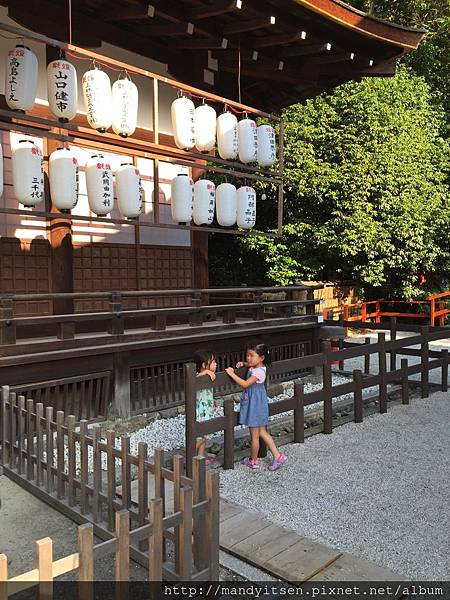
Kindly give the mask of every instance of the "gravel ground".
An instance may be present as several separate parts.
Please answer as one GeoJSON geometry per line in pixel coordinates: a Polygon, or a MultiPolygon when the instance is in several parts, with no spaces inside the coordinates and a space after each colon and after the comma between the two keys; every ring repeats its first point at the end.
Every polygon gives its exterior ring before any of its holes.
{"type": "Polygon", "coordinates": [[[450,580],[450,517],[448,507],[450,492],[450,438],[449,434],[450,408],[449,393],[435,393],[428,400],[413,399],[409,406],[393,406],[385,415],[375,414],[366,418],[364,424],[351,423],[337,428],[331,436],[317,435],[307,439],[304,445],[294,444],[285,447],[289,462],[276,473],[270,473],[264,466],[258,471],[251,471],[239,464],[234,471],[221,472],[221,496],[262,512],[270,521],[295,530],[301,534],[328,545],[370,560],[413,580],[450,580]]]}

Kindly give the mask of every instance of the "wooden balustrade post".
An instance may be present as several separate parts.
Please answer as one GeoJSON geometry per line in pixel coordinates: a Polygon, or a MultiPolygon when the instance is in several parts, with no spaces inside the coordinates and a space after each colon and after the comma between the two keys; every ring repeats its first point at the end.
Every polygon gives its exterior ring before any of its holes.
{"type": "Polygon", "coordinates": [[[113,395],[111,412],[113,416],[129,417],[131,413],[131,396],[130,373],[130,357],[128,352],[116,352],[113,356],[113,395]]]}
{"type": "Polygon", "coordinates": [[[311,303],[306,304],[306,315],[315,315],[315,304],[311,302],[314,300],[314,289],[307,289],[306,294],[306,300],[310,302],[311,303]]]}
{"type": "MultiPolygon", "coordinates": [[[[45,428],[46,450],[46,489],[47,493],[53,493],[53,477],[52,468],[54,463],[53,444],[53,432],[52,428],[53,414],[53,407],[47,406],[45,410],[45,422],[46,426],[45,428]]],[[[19,473],[21,473],[21,456],[22,452],[20,447],[19,462],[19,473]]],[[[21,414],[22,410],[19,401],[19,413],[21,414]]],[[[24,404],[24,397],[18,397],[23,399],[23,406],[24,404]]]]}
{"type": "Polygon", "coordinates": [[[379,407],[380,413],[387,413],[387,394],[386,373],[387,369],[386,350],[386,344],[385,333],[378,333],[378,344],[380,345],[379,352],[379,376],[380,380],[379,385],[379,407]]]}
{"type": "Polygon", "coordinates": [[[260,321],[264,320],[265,316],[265,312],[263,302],[263,293],[259,291],[253,293],[254,313],[254,320],[256,321],[260,321]]]}
{"type": "MultiPolygon", "coordinates": [[[[25,470],[24,446],[25,440],[25,413],[26,415],[25,406],[25,396],[19,396],[18,399],[18,471],[19,475],[23,474],[25,470]]],[[[53,458],[53,451],[51,455],[53,458]]],[[[48,450],[47,452],[48,456],[49,454],[48,450]]],[[[48,459],[47,462],[48,465],[48,459]]]]}
{"type": "Polygon", "coordinates": [[[1,389],[1,398],[0,405],[1,403],[0,420],[1,441],[2,445],[2,455],[1,464],[6,465],[8,458],[8,453],[7,444],[9,440],[9,434],[8,436],[10,422],[8,418],[9,401],[10,387],[4,384],[1,389]]]}
{"type": "Polygon", "coordinates": [[[219,527],[220,523],[219,504],[219,475],[217,471],[209,470],[206,476],[206,494],[209,501],[209,508],[206,520],[207,542],[209,565],[209,577],[210,581],[219,581],[219,527]]]}
{"type": "Polygon", "coordinates": [[[297,381],[294,384],[294,397],[295,401],[294,416],[294,443],[304,443],[304,425],[305,421],[304,406],[304,385],[297,381]]]}
{"type": "Polygon", "coordinates": [[[52,600],[53,596],[53,543],[51,538],[48,537],[43,539],[36,541],[36,558],[39,581],[39,600],[52,600]]]}
{"type": "Polygon", "coordinates": [[[376,323],[379,324],[381,323],[380,304],[380,303],[378,300],[376,303],[376,323]]]}
{"type": "Polygon", "coordinates": [[[10,392],[9,397],[9,416],[10,420],[9,429],[9,461],[10,469],[14,471],[16,460],[15,461],[16,456],[15,449],[17,435],[16,426],[16,392],[10,392]]]}
{"type": "Polygon", "coordinates": [[[367,322],[367,304],[364,302],[363,301],[361,308],[361,319],[363,323],[367,322]]]}
{"type": "Polygon", "coordinates": [[[179,527],[179,568],[178,572],[181,581],[187,581],[191,580],[193,568],[192,561],[192,532],[193,528],[192,507],[192,503],[193,495],[191,487],[181,487],[180,494],[180,510],[182,514],[182,523],[179,527]]]}
{"type": "Polygon", "coordinates": [[[87,434],[88,424],[87,420],[82,420],[80,423],[79,439],[80,455],[80,506],[81,514],[87,514],[89,505],[88,482],[88,453],[87,434]]]}
{"type": "Polygon", "coordinates": [[[121,313],[122,309],[122,296],[120,292],[112,292],[111,295],[110,305],[111,319],[109,323],[108,333],[112,335],[124,335],[124,320],[121,313]]]}
{"type": "Polygon", "coordinates": [[[164,549],[163,530],[163,503],[161,498],[158,497],[151,500],[149,504],[149,520],[152,525],[152,533],[148,540],[149,574],[149,581],[155,582],[162,581],[162,569],[164,549]]]}
{"type": "Polygon", "coordinates": [[[436,311],[435,306],[436,306],[434,298],[431,298],[430,303],[430,326],[433,327],[435,326],[435,318],[436,320],[435,313],[436,311]]]}
{"type": "Polygon", "coordinates": [[[354,423],[363,423],[363,400],[362,393],[363,389],[362,384],[363,382],[362,371],[358,369],[353,371],[353,382],[355,387],[354,392],[354,423]]]}
{"type": "Polygon", "coordinates": [[[422,341],[421,344],[421,398],[429,398],[429,346],[428,339],[429,327],[425,326],[421,328],[422,341]]]}
{"type": "Polygon", "coordinates": [[[57,324],[57,339],[62,340],[67,340],[75,338],[75,322],[70,322],[64,321],[57,324]]]}
{"type": "Polygon", "coordinates": [[[332,357],[331,346],[330,341],[326,340],[322,342],[322,352],[324,357],[323,372],[323,396],[324,400],[323,409],[323,432],[326,434],[331,434],[333,430],[332,413],[332,371],[331,367],[332,357]]]}
{"type": "MultiPolygon", "coordinates": [[[[370,353],[368,353],[364,355],[364,373],[369,375],[370,371],[370,365],[371,357],[370,353]]],[[[371,343],[371,338],[367,337],[365,339],[365,345],[370,345],[371,343]]]]}
{"type": "Polygon", "coordinates": [[[349,318],[349,307],[348,305],[344,305],[343,308],[343,315],[344,321],[346,321],[347,322],[349,318]]]}
{"type": "Polygon", "coordinates": [[[448,392],[448,379],[449,357],[449,353],[448,349],[443,349],[441,352],[442,361],[441,380],[441,388],[443,392],[448,392]]]}
{"type": "MultiPolygon", "coordinates": [[[[194,518],[193,527],[194,559],[194,564],[198,570],[203,570],[207,565],[207,540],[205,539],[206,529],[206,515],[201,515],[194,518]]],[[[193,503],[197,504],[206,500],[206,465],[204,457],[196,456],[193,460],[192,470],[193,488],[193,503]]]]}
{"type": "Polygon", "coordinates": [[[197,426],[196,421],[196,368],[194,363],[184,363],[184,370],[185,402],[185,437],[186,459],[186,469],[188,478],[192,476],[192,461],[196,453],[197,426]]]}
{"type": "Polygon", "coordinates": [[[226,421],[224,433],[224,460],[223,469],[234,469],[234,421],[235,423],[234,403],[232,399],[226,399],[223,404],[224,410],[224,414],[226,421]]]}
{"type": "Polygon", "coordinates": [[[68,439],[68,483],[67,487],[68,493],[68,502],[69,506],[74,506],[76,497],[75,485],[76,469],[76,444],[74,431],[75,427],[76,419],[75,415],[68,415],[67,419],[68,439]]]}
{"type": "Polygon", "coordinates": [[[14,322],[14,301],[12,297],[5,297],[0,298],[0,345],[16,344],[16,326],[14,322]]]}
{"type": "Polygon", "coordinates": [[[44,412],[44,408],[42,403],[37,403],[36,406],[36,485],[39,487],[44,484],[44,480],[42,463],[43,443],[43,436],[42,421],[44,412]]]}
{"type": "Polygon", "coordinates": [[[33,461],[34,445],[34,430],[33,425],[34,403],[32,399],[28,398],[26,402],[26,424],[27,446],[27,479],[30,481],[34,479],[34,465],[33,461]]]}
{"type": "MultiPolygon", "coordinates": [[[[392,341],[396,341],[397,337],[397,318],[395,317],[390,317],[390,340],[392,341]]],[[[396,370],[396,351],[391,349],[390,354],[390,370],[392,371],[396,370]]]]}
{"type": "MultiPolygon", "coordinates": [[[[343,350],[344,348],[344,341],[340,336],[338,339],[338,344],[339,350],[343,350]]],[[[339,360],[338,365],[338,370],[343,371],[345,366],[344,361],[345,360],[339,360]]],[[[344,319],[342,313],[340,316],[339,314],[339,319],[338,323],[340,327],[344,327],[344,319]]]]}
{"type": "Polygon", "coordinates": [[[401,374],[402,388],[402,404],[405,405],[409,404],[409,396],[408,373],[408,359],[401,359],[401,368],[402,376],[401,374]]]}
{"type": "Polygon", "coordinates": [[[202,303],[201,292],[195,292],[192,297],[191,303],[193,308],[193,312],[189,314],[189,325],[192,327],[201,327],[203,324],[203,314],[201,310],[202,303]]]}

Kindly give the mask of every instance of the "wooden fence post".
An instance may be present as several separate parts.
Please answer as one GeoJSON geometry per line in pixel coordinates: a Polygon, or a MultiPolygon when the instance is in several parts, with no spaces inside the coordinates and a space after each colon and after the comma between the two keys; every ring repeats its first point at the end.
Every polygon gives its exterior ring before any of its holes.
{"type": "Polygon", "coordinates": [[[49,537],[36,541],[36,557],[37,567],[39,574],[39,600],[52,600],[53,596],[53,543],[51,538],[49,537]]]}
{"type": "Polygon", "coordinates": [[[79,439],[80,451],[80,502],[81,514],[86,514],[88,511],[89,498],[87,489],[88,483],[88,447],[86,438],[87,436],[87,421],[83,419],[80,423],[79,439]]]}
{"type": "Polygon", "coordinates": [[[90,523],[79,525],[78,530],[78,540],[79,562],[79,581],[88,582],[94,580],[94,566],[93,543],[94,536],[93,531],[93,525],[90,523]]]}
{"type": "Polygon", "coordinates": [[[108,510],[108,529],[112,532],[114,525],[114,518],[115,513],[114,508],[114,502],[116,495],[116,468],[115,470],[116,460],[114,452],[115,446],[115,437],[113,431],[107,431],[107,470],[108,510]]]}
{"type": "Polygon", "coordinates": [[[294,397],[296,405],[294,409],[294,443],[304,443],[304,425],[305,421],[304,408],[304,385],[297,381],[294,384],[294,397]]]}
{"type": "Polygon", "coordinates": [[[385,333],[378,333],[378,344],[380,345],[379,352],[379,375],[380,379],[379,388],[379,407],[380,413],[387,413],[387,395],[386,372],[387,368],[386,361],[386,344],[385,333]]]}
{"type": "Polygon", "coordinates": [[[429,327],[425,326],[421,328],[422,341],[421,344],[421,395],[422,398],[429,398],[429,350],[428,337],[429,327]]]}
{"type": "Polygon", "coordinates": [[[194,363],[188,363],[184,365],[185,404],[185,437],[186,459],[186,469],[188,478],[192,476],[192,461],[196,453],[196,371],[196,367],[194,363]]]}
{"type": "Polygon", "coordinates": [[[209,501],[209,510],[207,514],[206,524],[207,534],[208,553],[210,573],[208,578],[212,581],[219,581],[219,527],[220,523],[219,512],[219,475],[217,471],[209,470],[206,476],[206,494],[209,501]]]}
{"type": "Polygon", "coordinates": [[[112,403],[114,416],[129,417],[131,413],[130,368],[130,358],[128,353],[124,352],[116,352],[113,356],[113,401],[112,403]]]}
{"type": "Polygon", "coordinates": [[[14,300],[11,298],[4,297],[0,299],[0,345],[5,345],[16,344],[16,326],[14,320],[14,308],[13,306],[14,300]]]}
{"type": "Polygon", "coordinates": [[[129,538],[130,516],[129,512],[126,510],[122,510],[115,513],[115,533],[117,540],[115,556],[115,578],[116,582],[129,582],[129,538]]]}
{"type": "Polygon", "coordinates": [[[443,349],[441,352],[442,359],[441,384],[441,388],[443,392],[448,392],[448,377],[449,357],[449,353],[448,349],[443,349]]]}
{"type": "Polygon", "coordinates": [[[25,396],[19,396],[18,399],[18,471],[19,475],[23,474],[25,470],[24,448],[25,436],[25,396]]]}
{"type": "Polygon", "coordinates": [[[10,419],[9,428],[9,464],[12,471],[15,467],[15,447],[17,434],[16,429],[16,392],[10,392],[9,397],[9,415],[10,419]]]}
{"type": "Polygon", "coordinates": [[[149,519],[152,524],[152,534],[149,538],[148,543],[149,569],[149,581],[162,581],[162,576],[163,550],[164,546],[163,537],[163,506],[161,497],[150,500],[149,509],[149,519]]]}
{"type": "MultiPolygon", "coordinates": [[[[138,523],[139,527],[143,526],[148,515],[148,479],[147,460],[148,448],[147,444],[143,442],[139,442],[138,447],[138,523]]],[[[139,549],[144,552],[147,548],[147,544],[146,540],[141,540],[139,543],[139,549]]]]}
{"type": "Polygon", "coordinates": [[[30,481],[34,479],[34,466],[33,462],[34,442],[33,414],[34,408],[34,401],[31,399],[27,399],[26,404],[26,421],[27,443],[27,479],[30,481]]]}
{"type": "MultiPolygon", "coordinates": [[[[397,337],[397,318],[395,317],[390,317],[390,340],[392,341],[396,341],[397,337]]],[[[396,370],[396,352],[395,350],[391,350],[390,355],[390,370],[392,371],[396,370]]]]}
{"type": "MultiPolygon", "coordinates": [[[[198,570],[203,570],[207,564],[207,540],[205,540],[206,528],[206,515],[201,515],[194,518],[193,527],[194,560],[194,564],[198,570]]],[[[198,456],[193,459],[193,503],[197,504],[206,500],[206,465],[205,458],[198,456]]]]}
{"type": "Polygon", "coordinates": [[[111,320],[109,324],[108,332],[112,335],[124,335],[124,320],[121,313],[122,309],[122,298],[121,293],[117,292],[112,292],[111,295],[110,306],[111,316],[111,320]]]}
{"type": "Polygon", "coordinates": [[[323,427],[323,433],[327,434],[331,434],[333,430],[332,413],[332,390],[331,349],[330,342],[325,340],[322,344],[322,352],[324,357],[323,372],[323,427]]]}
{"type": "Polygon", "coordinates": [[[178,540],[179,550],[179,567],[178,572],[181,581],[190,581],[192,574],[192,530],[193,526],[192,519],[192,500],[193,496],[191,487],[181,487],[180,492],[180,510],[182,514],[182,523],[179,527],[179,536],[178,540]]]}
{"type": "Polygon", "coordinates": [[[1,389],[1,395],[0,404],[1,408],[0,413],[0,429],[1,433],[2,453],[1,464],[6,465],[8,458],[7,448],[8,434],[8,424],[9,422],[7,416],[10,389],[9,386],[4,385],[1,389]]]}
{"type": "Polygon", "coordinates": [[[76,494],[74,482],[76,475],[76,446],[74,432],[76,417],[73,415],[69,415],[67,419],[68,437],[68,503],[70,507],[75,505],[76,494]]]}
{"type": "Polygon", "coordinates": [[[8,565],[7,556],[4,554],[0,554],[0,600],[8,600],[7,582],[8,578],[8,565]]]}
{"type": "MultiPolygon", "coordinates": [[[[343,350],[344,348],[344,341],[340,336],[338,339],[338,344],[339,350],[343,350]]],[[[338,367],[339,371],[343,371],[345,367],[344,360],[339,360],[338,367]]],[[[340,327],[344,327],[344,321],[343,314],[339,314],[339,325],[340,327]]]]}
{"type": "Polygon", "coordinates": [[[253,293],[253,301],[255,305],[254,312],[254,320],[256,321],[260,321],[264,320],[265,316],[265,311],[263,303],[262,305],[263,299],[263,293],[259,291],[253,293]]]}
{"type": "MultiPolygon", "coordinates": [[[[370,353],[368,353],[364,355],[364,373],[366,374],[370,374],[370,367],[371,357],[370,353]]],[[[365,345],[370,345],[371,343],[371,338],[366,336],[365,341],[365,345]]]]}
{"type": "MultiPolygon", "coordinates": [[[[155,497],[161,499],[161,504],[162,516],[164,519],[165,513],[165,480],[162,474],[162,470],[165,464],[165,454],[164,450],[160,449],[156,449],[154,455],[154,471],[155,493],[155,497]]],[[[167,560],[166,559],[166,541],[164,536],[162,540],[163,561],[167,560]]]]}
{"type": "Polygon", "coordinates": [[[130,448],[130,440],[129,436],[121,435],[121,471],[122,507],[125,509],[129,509],[131,504],[131,473],[129,460],[130,448]]]}
{"type": "Polygon", "coordinates": [[[226,399],[223,404],[224,414],[226,421],[224,433],[224,460],[223,469],[234,469],[234,421],[235,417],[234,412],[234,403],[232,399],[226,399]]]}
{"type": "Polygon", "coordinates": [[[354,423],[363,423],[363,408],[362,385],[363,379],[361,370],[353,370],[353,380],[355,388],[354,391],[354,423]]]}
{"type": "Polygon", "coordinates": [[[101,455],[101,451],[99,446],[100,438],[100,425],[94,424],[92,431],[92,447],[93,469],[93,483],[92,506],[92,513],[94,522],[102,521],[102,505],[100,501],[100,494],[102,491],[102,478],[101,455]]]}
{"type": "Polygon", "coordinates": [[[42,466],[43,448],[43,437],[42,420],[43,416],[44,408],[42,403],[37,403],[36,406],[36,484],[39,488],[44,483],[43,470],[42,466]]]}
{"type": "MultiPolygon", "coordinates": [[[[53,477],[52,468],[54,463],[53,444],[53,432],[52,428],[53,414],[53,407],[47,405],[45,413],[46,427],[45,431],[46,445],[46,489],[47,493],[53,493],[53,477]]],[[[20,403],[19,401],[19,412],[21,412],[20,403]]]]}
{"type": "Polygon", "coordinates": [[[402,376],[401,374],[402,388],[402,404],[405,405],[409,404],[409,397],[408,374],[408,359],[401,359],[401,368],[402,376]]]}
{"type": "MultiPolygon", "coordinates": [[[[173,458],[173,475],[174,479],[173,483],[174,505],[174,512],[179,512],[181,509],[181,487],[182,489],[181,479],[183,472],[184,457],[180,455],[175,455],[173,458]]],[[[179,573],[180,567],[180,526],[178,525],[174,527],[175,541],[174,540],[175,551],[175,569],[177,573],[179,573]]]]}

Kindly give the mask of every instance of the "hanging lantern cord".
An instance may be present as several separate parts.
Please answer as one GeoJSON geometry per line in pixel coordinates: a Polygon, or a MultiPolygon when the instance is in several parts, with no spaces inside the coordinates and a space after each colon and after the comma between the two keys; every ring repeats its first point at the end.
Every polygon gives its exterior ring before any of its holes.
{"type": "Polygon", "coordinates": [[[69,31],[69,44],[72,45],[72,0],[68,0],[68,7],[69,31]]]}

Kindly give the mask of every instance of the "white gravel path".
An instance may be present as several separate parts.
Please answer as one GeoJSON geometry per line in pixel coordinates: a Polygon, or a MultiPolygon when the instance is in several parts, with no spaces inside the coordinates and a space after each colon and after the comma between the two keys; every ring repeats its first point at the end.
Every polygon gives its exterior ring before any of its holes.
{"type": "Polygon", "coordinates": [[[277,472],[271,474],[263,465],[259,471],[250,471],[240,464],[234,471],[221,472],[221,496],[261,512],[270,520],[325,544],[370,560],[414,580],[450,580],[450,516],[449,509],[450,487],[450,394],[436,393],[426,400],[412,399],[410,406],[392,406],[386,415],[375,414],[366,418],[363,424],[350,423],[336,429],[332,435],[318,435],[308,438],[304,444],[293,444],[286,447],[289,462],[277,472]]]}

